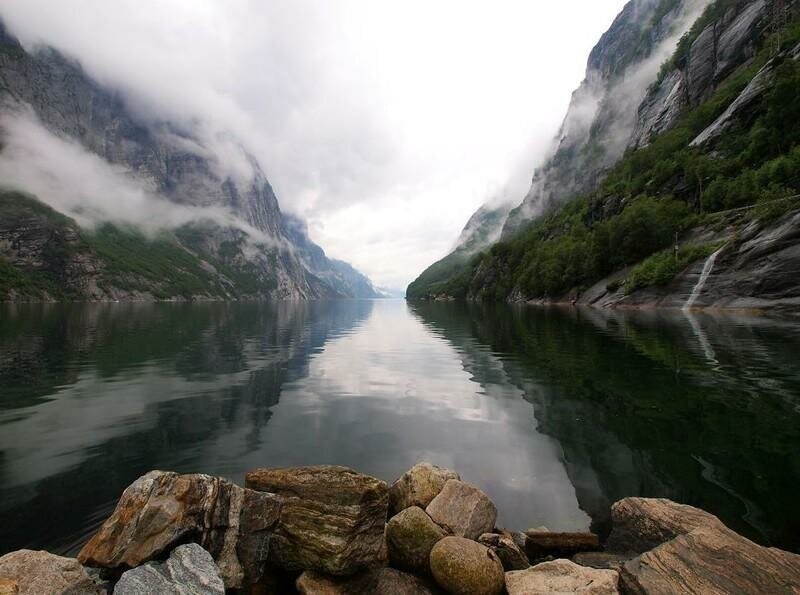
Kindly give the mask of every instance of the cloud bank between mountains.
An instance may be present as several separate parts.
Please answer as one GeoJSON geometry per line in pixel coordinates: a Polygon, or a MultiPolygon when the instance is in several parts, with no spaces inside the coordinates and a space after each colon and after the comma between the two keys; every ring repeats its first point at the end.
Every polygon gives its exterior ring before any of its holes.
{"type": "Polygon", "coordinates": [[[177,228],[191,222],[210,221],[245,232],[253,244],[275,245],[275,240],[223,208],[179,205],[161,197],[143,180],[91,153],[75,142],[57,137],[43,126],[29,108],[19,106],[0,114],[0,129],[4,146],[0,154],[0,188],[22,191],[34,195],[54,209],[71,217],[83,227],[92,228],[103,222],[110,222],[134,225],[150,236],[161,230],[177,228]]]}
{"type": "MultiPolygon", "coordinates": [[[[139,1],[76,0],[68,2],[0,0],[0,16],[28,48],[45,43],[80,61],[91,77],[122,92],[129,106],[146,122],[170,121],[192,132],[228,170],[247,176],[246,165],[237,150],[239,142],[258,159],[276,191],[282,208],[308,219],[311,235],[331,256],[351,262],[381,286],[402,287],[429,264],[446,253],[471,213],[486,200],[519,202],[527,191],[533,169],[542,159],[568,105],[570,94],[582,79],[589,50],[624,4],[624,0],[572,0],[556,3],[501,1],[398,2],[363,0],[270,2],[193,0],[139,1]]],[[[122,184],[118,191],[131,195],[125,216],[144,225],[157,215],[180,220],[187,213],[151,211],[170,207],[139,188],[122,184]]],[[[89,196],[110,181],[95,163],[93,180],[60,201],[87,200],[87,207],[101,212],[103,205],[89,196]]],[[[31,170],[26,173],[47,179],[45,171],[31,170]]]]}

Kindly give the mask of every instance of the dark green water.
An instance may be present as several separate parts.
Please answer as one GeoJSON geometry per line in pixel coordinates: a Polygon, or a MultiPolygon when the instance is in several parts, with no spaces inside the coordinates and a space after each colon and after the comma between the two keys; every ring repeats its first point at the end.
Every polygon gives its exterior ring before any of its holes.
{"type": "Polygon", "coordinates": [[[151,468],[225,475],[239,482],[254,467],[323,463],[344,464],[390,481],[420,459],[451,467],[488,492],[500,508],[500,523],[519,529],[543,524],[555,530],[607,529],[610,503],[628,495],[661,496],[704,507],[756,541],[800,552],[800,508],[796,506],[800,474],[800,321],[649,312],[632,313],[438,304],[408,305],[400,300],[269,304],[97,305],[0,307],[0,552],[26,547],[73,553],[108,514],[124,487],[151,468]]]}

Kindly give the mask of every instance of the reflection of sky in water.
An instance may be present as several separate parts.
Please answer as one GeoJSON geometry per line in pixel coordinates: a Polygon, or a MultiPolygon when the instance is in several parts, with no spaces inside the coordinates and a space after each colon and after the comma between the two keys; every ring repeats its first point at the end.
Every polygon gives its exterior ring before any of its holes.
{"type": "Polygon", "coordinates": [[[246,452],[247,430],[217,437],[218,444],[208,447],[219,452],[236,453],[226,465],[231,470],[268,465],[295,465],[313,462],[342,464],[389,479],[419,461],[426,460],[458,470],[464,479],[483,487],[499,506],[501,521],[513,526],[535,526],[547,520],[554,528],[585,530],[590,519],[579,509],[571,483],[560,460],[559,447],[553,439],[536,433],[533,410],[514,386],[493,384],[482,387],[463,369],[460,355],[447,341],[433,335],[396,303],[377,303],[367,321],[348,334],[328,342],[320,352],[310,356],[308,377],[283,385],[280,401],[257,450],[246,452]]]}
{"type": "Polygon", "coordinates": [[[628,495],[664,496],[706,507],[751,537],[796,549],[800,523],[791,494],[800,475],[795,454],[799,441],[800,383],[797,322],[644,312],[549,311],[445,304],[407,305],[403,301],[294,303],[290,304],[109,305],[0,311],[0,552],[25,546],[73,553],[133,479],[151,468],[225,475],[241,483],[247,470],[258,467],[324,463],[343,464],[391,481],[416,462],[426,460],[458,470],[464,479],[483,488],[497,504],[502,525],[521,529],[542,524],[563,530],[603,529],[612,501],[628,495]]]}

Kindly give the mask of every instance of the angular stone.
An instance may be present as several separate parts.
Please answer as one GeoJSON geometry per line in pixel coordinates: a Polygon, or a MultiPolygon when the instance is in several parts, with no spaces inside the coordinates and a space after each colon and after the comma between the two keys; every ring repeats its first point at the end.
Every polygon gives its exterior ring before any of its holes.
{"type": "Polygon", "coordinates": [[[612,530],[606,543],[606,550],[621,553],[629,552],[642,553],[676,537],[703,526],[724,527],[718,518],[700,509],[691,506],[679,504],[667,499],[630,497],[621,500],[612,505],[611,513],[612,519],[612,530]]]}
{"type": "Polygon", "coordinates": [[[479,489],[466,483],[452,479],[447,481],[441,492],[431,501],[426,510],[427,514],[437,523],[452,534],[470,539],[477,539],[481,534],[491,532],[494,528],[497,515],[497,510],[493,502],[479,489]]]}
{"type": "Polygon", "coordinates": [[[437,588],[414,576],[392,568],[381,568],[365,571],[350,577],[337,577],[321,574],[314,571],[304,571],[296,581],[296,587],[300,595],[371,595],[375,594],[388,595],[435,595],[440,592],[437,588]]]}
{"type": "Polygon", "coordinates": [[[78,561],[72,558],[61,557],[44,551],[36,551],[23,549],[6,554],[0,558],[0,585],[8,593],[23,595],[44,595],[68,593],[95,594],[105,593],[104,589],[97,585],[78,561]]]}
{"type": "Polygon", "coordinates": [[[315,466],[283,469],[259,469],[246,474],[246,486],[255,490],[273,492],[283,497],[283,506],[277,528],[270,544],[269,558],[276,566],[288,570],[312,570],[335,575],[348,575],[368,567],[384,563],[386,555],[384,533],[388,507],[388,486],[382,481],[340,466],[315,466]]]}
{"type": "Polygon", "coordinates": [[[413,506],[403,510],[388,521],[386,528],[386,539],[390,563],[397,568],[422,575],[430,575],[429,561],[430,551],[436,543],[447,535],[444,530],[431,520],[425,511],[417,506],[413,506]]]}
{"type": "Polygon", "coordinates": [[[461,537],[449,536],[438,542],[431,551],[430,560],[431,571],[437,583],[449,593],[453,595],[498,595],[503,592],[505,578],[502,564],[496,554],[490,549],[474,541],[461,537]]]}
{"type": "Polygon", "coordinates": [[[238,588],[257,581],[268,553],[271,532],[279,517],[280,501],[276,496],[244,489],[226,480],[201,474],[181,475],[170,472],[152,471],[138,479],[124,491],[116,509],[78,555],[78,560],[87,565],[111,568],[132,568],[165,555],[177,545],[188,542],[197,543],[212,555],[220,569],[226,588],[238,588]]]}
{"type": "Polygon", "coordinates": [[[553,561],[541,563],[526,570],[507,572],[505,578],[508,595],[531,595],[580,593],[586,595],[618,595],[619,574],[613,570],[602,570],[581,566],[563,558],[553,561]]]}
{"type": "Polygon", "coordinates": [[[507,532],[497,534],[495,533],[487,533],[480,536],[478,542],[493,550],[498,556],[506,571],[527,569],[530,565],[528,559],[525,553],[519,548],[511,534],[507,532]]]}
{"type": "Polygon", "coordinates": [[[430,503],[441,491],[448,480],[452,479],[461,480],[456,472],[436,466],[426,462],[422,462],[414,466],[393,483],[389,490],[390,506],[390,514],[395,515],[408,507],[415,506],[425,509],[430,503]]]}
{"type": "Polygon", "coordinates": [[[114,595],[148,595],[152,594],[177,595],[224,595],[225,587],[218,568],[211,555],[197,544],[192,543],[180,546],[174,549],[165,563],[150,562],[123,573],[114,588],[114,595]]]}
{"type": "Polygon", "coordinates": [[[621,584],[627,594],[647,594],[676,593],[703,595],[746,594],[795,595],[800,592],[800,556],[774,548],[762,547],[737,534],[723,525],[704,525],[686,534],[677,537],[629,561],[620,568],[621,584]]]}

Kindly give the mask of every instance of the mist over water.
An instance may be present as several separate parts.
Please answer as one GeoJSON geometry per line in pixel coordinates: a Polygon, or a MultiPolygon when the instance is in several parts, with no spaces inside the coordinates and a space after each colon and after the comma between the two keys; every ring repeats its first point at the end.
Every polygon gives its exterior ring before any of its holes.
{"type": "Polygon", "coordinates": [[[554,530],[607,530],[610,503],[626,495],[662,496],[703,507],[755,541],[799,551],[800,520],[791,494],[800,479],[796,450],[800,434],[800,374],[792,364],[800,346],[800,323],[766,318],[754,319],[678,313],[629,313],[448,304],[409,305],[402,301],[334,301],[266,304],[123,304],[0,306],[0,552],[26,547],[73,554],[111,511],[123,488],[151,468],[223,475],[241,483],[245,472],[256,467],[330,463],[349,466],[391,481],[421,459],[452,468],[492,496],[500,512],[499,525],[522,529],[543,524],[554,530]]]}

